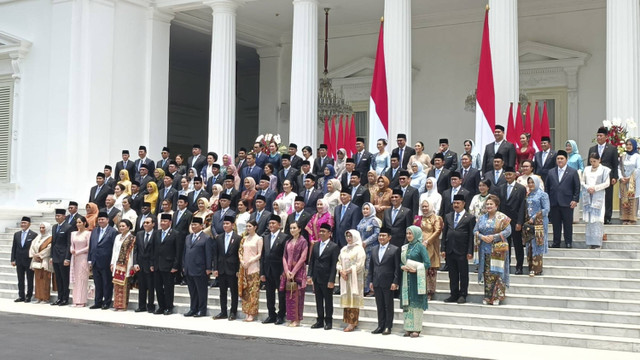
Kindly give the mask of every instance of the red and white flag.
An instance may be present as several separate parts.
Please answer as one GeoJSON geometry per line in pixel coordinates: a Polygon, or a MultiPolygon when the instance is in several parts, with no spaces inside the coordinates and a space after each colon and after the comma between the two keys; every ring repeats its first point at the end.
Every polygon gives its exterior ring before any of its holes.
{"type": "Polygon", "coordinates": [[[377,140],[381,138],[388,139],[388,132],[389,128],[388,117],[388,98],[386,76],[385,59],[383,37],[383,22],[381,22],[377,49],[370,97],[369,126],[369,150],[373,153],[377,152],[376,146],[377,140]]]}
{"type": "Polygon", "coordinates": [[[476,99],[476,105],[475,144],[483,156],[485,146],[495,140],[493,135],[495,124],[495,99],[490,42],[489,37],[488,8],[486,9],[479,66],[476,99]]]}

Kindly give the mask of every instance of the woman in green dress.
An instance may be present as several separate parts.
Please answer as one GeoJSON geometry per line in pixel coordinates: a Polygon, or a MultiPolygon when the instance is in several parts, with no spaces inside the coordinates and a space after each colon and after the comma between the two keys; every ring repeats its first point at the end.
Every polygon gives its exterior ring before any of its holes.
{"type": "Polygon", "coordinates": [[[401,257],[403,274],[401,292],[401,301],[404,317],[404,328],[405,332],[404,336],[418,337],[422,329],[422,324],[423,312],[427,309],[428,305],[426,279],[426,271],[430,266],[430,262],[428,253],[425,247],[422,243],[422,231],[420,227],[414,226],[409,226],[406,233],[407,243],[402,246],[401,257]]]}

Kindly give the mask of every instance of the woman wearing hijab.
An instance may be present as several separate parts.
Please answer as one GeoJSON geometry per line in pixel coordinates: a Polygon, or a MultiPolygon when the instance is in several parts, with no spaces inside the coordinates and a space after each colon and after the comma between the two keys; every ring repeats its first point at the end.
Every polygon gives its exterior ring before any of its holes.
{"type": "MultiPolygon", "coordinates": [[[[420,195],[419,202],[421,204],[426,200],[428,201],[436,214],[439,213],[442,201],[442,196],[438,193],[437,188],[437,181],[435,177],[428,177],[425,182],[425,188],[424,186],[425,191],[420,195]]],[[[418,215],[423,215],[420,208],[419,210],[418,215]]]]}
{"type": "Polygon", "coordinates": [[[428,300],[431,300],[436,291],[437,279],[437,272],[440,267],[440,236],[443,226],[443,219],[435,213],[432,206],[428,200],[424,200],[420,206],[423,215],[419,215],[415,216],[414,225],[420,227],[422,234],[423,243],[429,255],[430,265],[427,271],[427,294],[428,300]]]}
{"type": "Polygon", "coordinates": [[[339,179],[340,179],[342,175],[346,170],[346,150],[343,148],[341,148],[337,150],[337,158],[336,160],[334,170],[335,168],[335,177],[339,179]]]}
{"type": "MultiPolygon", "coordinates": [[[[321,241],[319,234],[320,226],[326,223],[330,225],[333,229],[334,223],[331,213],[329,211],[329,206],[327,202],[323,199],[318,199],[316,208],[317,212],[312,216],[310,220],[307,224],[305,229],[309,235],[309,242],[311,246],[320,241],[321,241]]],[[[309,251],[309,255],[312,253],[309,251]]]]}
{"type": "Polygon", "coordinates": [[[533,232],[523,231],[523,239],[526,243],[527,261],[529,269],[529,276],[541,275],[543,271],[543,255],[548,253],[548,215],[550,211],[550,204],[548,194],[539,188],[541,181],[539,177],[530,177],[528,181],[529,192],[526,198],[525,229],[529,225],[533,232]]]}
{"type": "MultiPolygon", "coordinates": [[[[213,213],[210,209],[209,201],[205,198],[198,198],[197,203],[198,210],[192,214],[192,218],[198,217],[203,219],[203,229],[209,229],[212,221],[213,213]]],[[[189,232],[192,233],[191,227],[189,227],[189,232]]]]}
{"type": "Polygon", "coordinates": [[[131,195],[131,187],[132,183],[129,177],[129,172],[125,169],[124,169],[119,172],[119,176],[120,182],[119,180],[117,184],[122,184],[125,188],[125,192],[127,195],[131,195]]]}
{"type": "Polygon", "coordinates": [[[402,276],[401,298],[401,306],[403,310],[405,337],[417,338],[422,330],[422,320],[424,311],[428,308],[428,303],[426,277],[426,269],[430,269],[430,261],[428,252],[423,244],[422,231],[418,226],[410,226],[406,231],[406,235],[407,243],[401,247],[402,276]]]}
{"type": "Polygon", "coordinates": [[[97,205],[94,203],[90,202],[85,206],[86,212],[86,219],[88,223],[88,230],[91,231],[96,226],[99,209],[97,205]]]}
{"type": "Polygon", "coordinates": [[[340,203],[340,193],[342,189],[341,182],[337,179],[330,179],[328,183],[328,192],[326,192],[323,198],[329,207],[329,211],[333,214],[335,209],[340,203]]]}
{"type": "Polygon", "coordinates": [[[384,211],[392,206],[390,200],[393,190],[389,188],[389,179],[385,176],[378,176],[377,181],[376,192],[371,194],[371,199],[375,209],[377,218],[382,221],[384,216],[384,211]]]}
{"type": "Polygon", "coordinates": [[[217,211],[219,206],[218,207],[219,196],[223,190],[222,186],[219,184],[213,184],[211,190],[212,188],[212,195],[209,200],[210,208],[213,212],[217,211]]]}
{"type": "Polygon", "coordinates": [[[223,166],[221,166],[221,173],[224,169],[224,176],[228,175],[232,175],[234,178],[234,188],[237,190],[241,189],[240,188],[240,183],[241,179],[238,173],[238,171],[236,167],[231,160],[232,159],[230,155],[224,153],[223,158],[223,166]]]}
{"type": "Polygon", "coordinates": [[[148,202],[151,206],[151,213],[155,215],[156,207],[157,207],[158,193],[158,188],[156,183],[152,181],[147,184],[147,193],[144,197],[144,202],[148,202]]]}
{"type": "Polygon", "coordinates": [[[230,173],[228,169],[229,166],[232,165],[231,158],[229,154],[223,154],[222,159],[222,164],[220,168],[220,173],[223,178],[225,178],[227,174],[231,174],[230,173]]]}
{"type": "Polygon", "coordinates": [[[619,179],[620,187],[620,218],[624,225],[635,225],[637,220],[638,198],[640,195],[636,188],[640,180],[640,155],[638,152],[637,140],[633,139],[628,139],[625,144],[626,152],[621,155],[619,179]]]}
{"type": "Polygon", "coordinates": [[[282,198],[277,200],[273,201],[273,214],[278,216],[281,218],[280,225],[280,229],[284,229],[288,216],[288,215],[286,210],[287,206],[282,198]]]}
{"type": "Polygon", "coordinates": [[[481,165],[481,158],[480,154],[476,151],[474,141],[470,139],[466,139],[464,142],[464,152],[460,156],[458,163],[461,170],[462,165],[462,155],[467,154],[472,157],[471,167],[475,169],[482,170],[481,165]]]}
{"type": "MultiPolygon", "coordinates": [[[[577,170],[581,179],[584,171],[584,162],[581,155],[579,153],[577,143],[573,140],[568,140],[565,145],[566,150],[568,155],[567,165],[577,170]]],[[[583,203],[579,203],[573,213],[573,222],[576,223],[579,221],[580,215],[579,207],[581,207],[583,203]]]]}
{"type": "Polygon", "coordinates": [[[360,234],[357,230],[351,229],[345,233],[347,244],[341,249],[336,267],[339,274],[340,286],[340,293],[341,305],[344,309],[343,320],[347,325],[343,332],[351,332],[357,327],[359,316],[359,309],[364,307],[364,297],[363,293],[364,287],[364,272],[366,255],[362,245],[360,234]]]}
{"type": "Polygon", "coordinates": [[[81,216],[76,221],[76,225],[78,230],[71,233],[71,242],[70,251],[72,255],[70,267],[70,283],[73,284],[73,302],[75,307],[83,307],[86,305],[88,296],[88,286],[90,269],[89,268],[88,258],[90,243],[90,237],[91,233],[87,228],[88,224],[85,217],[81,216]]]}
{"type": "Polygon", "coordinates": [[[241,200],[245,200],[248,205],[248,209],[249,213],[252,213],[254,209],[254,200],[256,193],[256,182],[252,177],[248,176],[244,180],[244,184],[245,190],[241,194],[241,200]]]}
{"type": "Polygon", "coordinates": [[[34,273],[35,290],[34,299],[37,299],[36,303],[44,302],[48,303],[50,299],[51,277],[51,273],[53,269],[50,263],[51,255],[52,227],[50,223],[46,222],[42,222],[39,227],[40,233],[32,242],[29,251],[29,256],[32,260],[30,266],[34,273]]]}
{"type": "Polygon", "coordinates": [[[586,223],[585,234],[586,245],[592,249],[601,248],[604,234],[604,207],[605,191],[610,185],[610,179],[609,177],[611,170],[600,163],[600,157],[596,151],[589,155],[589,160],[590,166],[586,167],[581,180],[581,199],[580,201],[583,205],[583,219],[586,223]]]}
{"type": "MultiPolygon", "coordinates": [[[[418,141],[414,146],[416,153],[409,158],[409,165],[415,162],[419,162],[423,165],[423,169],[426,174],[429,171],[431,166],[431,159],[428,154],[424,153],[424,144],[422,141],[418,141]]],[[[413,170],[411,168],[407,170],[412,174],[413,170]]]]}
{"type": "Polygon", "coordinates": [[[335,176],[335,170],[333,166],[334,165],[329,164],[327,165],[326,165],[323,171],[324,176],[319,178],[318,181],[318,186],[322,191],[325,195],[328,191],[328,186],[329,180],[337,178],[335,176]]]}
{"type": "MultiPolygon", "coordinates": [[[[366,264],[369,264],[371,256],[371,250],[378,244],[378,237],[380,230],[381,224],[380,220],[376,217],[376,213],[374,205],[371,202],[363,203],[362,210],[363,217],[356,228],[360,235],[361,239],[363,239],[363,246],[365,250],[366,258],[366,264]]],[[[374,294],[367,285],[364,290],[365,296],[373,296],[374,294]]],[[[368,266],[366,266],[364,276],[366,279],[368,272],[368,266]]]]}
{"type": "Polygon", "coordinates": [[[419,194],[423,194],[426,190],[425,187],[427,176],[424,171],[423,166],[421,162],[412,162],[410,168],[411,166],[412,171],[410,185],[419,191],[419,194]]]}

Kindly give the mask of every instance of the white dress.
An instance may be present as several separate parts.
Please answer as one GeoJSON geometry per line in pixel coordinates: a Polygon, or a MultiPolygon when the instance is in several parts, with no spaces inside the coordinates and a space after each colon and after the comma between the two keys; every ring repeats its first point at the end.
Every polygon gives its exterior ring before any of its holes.
{"type": "Polygon", "coordinates": [[[597,169],[593,172],[591,165],[585,168],[581,182],[581,203],[583,203],[583,219],[586,224],[586,245],[602,246],[602,239],[604,232],[604,219],[605,209],[604,205],[605,193],[605,189],[609,187],[610,183],[609,178],[610,169],[603,165],[599,165],[597,169]],[[592,186],[596,191],[590,195],[587,191],[592,186]]]}
{"type": "Polygon", "coordinates": [[[243,212],[245,213],[240,213],[236,216],[236,220],[235,224],[236,224],[237,233],[241,235],[245,233],[246,229],[246,225],[250,218],[250,213],[247,211],[243,212]]]}
{"type": "MultiPolygon", "coordinates": [[[[636,183],[636,189],[640,184],[640,154],[636,153],[630,156],[626,152],[623,156],[623,160],[620,164],[620,168],[624,170],[624,177],[627,177],[634,176],[636,183]]],[[[640,198],[640,192],[636,190],[635,198],[640,198]]],[[[623,178],[621,170],[618,177],[623,178]]]]}
{"type": "MultiPolygon", "coordinates": [[[[113,269],[112,272],[112,276],[116,275],[115,274],[116,265],[123,242],[122,235],[123,234],[118,234],[115,239],[112,251],[111,265],[113,269]]],[[[127,265],[127,269],[130,269],[133,265],[133,256],[129,256],[129,260],[127,265]]],[[[129,277],[129,272],[127,272],[125,277],[129,277]]]]}

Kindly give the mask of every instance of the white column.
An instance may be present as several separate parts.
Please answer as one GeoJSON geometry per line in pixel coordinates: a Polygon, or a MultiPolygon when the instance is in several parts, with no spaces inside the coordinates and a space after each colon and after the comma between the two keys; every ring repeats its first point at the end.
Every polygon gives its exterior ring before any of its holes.
{"type": "Polygon", "coordinates": [[[279,133],[283,139],[287,139],[287,135],[283,133],[284,125],[281,126],[279,113],[280,99],[280,62],[282,47],[266,47],[258,48],[257,52],[260,58],[259,95],[259,134],[272,133],[279,133]]]}
{"type": "Polygon", "coordinates": [[[495,99],[495,118],[496,124],[501,124],[507,127],[508,117],[510,102],[517,103],[519,98],[519,66],[518,43],[518,9],[517,0],[489,0],[489,21],[490,41],[492,57],[495,99]]]}
{"type": "Polygon", "coordinates": [[[317,144],[318,122],[317,108],[319,79],[318,74],[318,0],[293,0],[292,62],[291,71],[290,112],[289,133],[289,140],[301,146],[310,145],[314,150],[317,144]]]}
{"type": "MultiPolygon", "coordinates": [[[[606,119],[619,118],[623,119],[632,118],[638,123],[640,114],[639,110],[640,84],[639,61],[640,21],[640,7],[639,0],[607,0],[607,7],[606,81],[606,119]]],[[[631,130],[631,136],[638,136],[638,129],[631,130]]]]}
{"type": "MultiPolygon", "coordinates": [[[[411,133],[411,124],[412,76],[411,33],[412,20],[411,15],[411,0],[385,0],[384,11],[384,44],[388,95],[389,139],[393,144],[398,133],[406,133],[409,144],[412,144],[411,133]]],[[[370,139],[370,143],[374,144],[377,139],[370,139]]]]}
{"type": "Polygon", "coordinates": [[[221,154],[227,153],[231,154],[235,153],[235,125],[236,103],[236,10],[239,2],[232,0],[211,0],[208,4],[213,8],[211,63],[209,115],[208,142],[207,151],[215,151],[221,154]]]}

